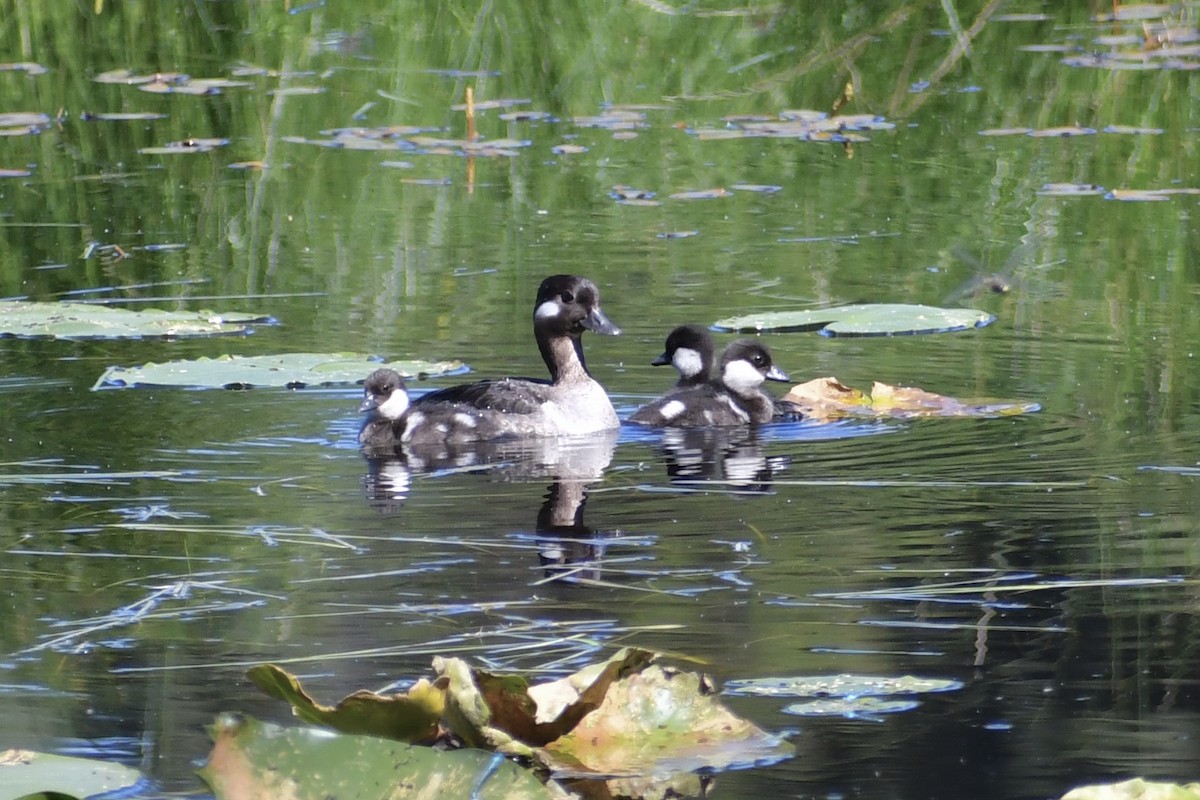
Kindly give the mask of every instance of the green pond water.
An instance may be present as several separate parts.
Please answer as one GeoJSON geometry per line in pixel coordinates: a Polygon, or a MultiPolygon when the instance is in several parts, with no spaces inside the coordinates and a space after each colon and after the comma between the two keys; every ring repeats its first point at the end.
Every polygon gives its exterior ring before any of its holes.
{"type": "MultiPolygon", "coordinates": [[[[288,710],[259,694],[243,675],[256,662],[286,663],[322,701],[428,674],[432,655],[461,650],[482,664],[554,677],[629,643],[691,657],[718,680],[847,674],[956,680],[962,684],[895,713],[784,714],[793,698],[726,699],[765,729],[792,733],[794,760],[713,776],[708,797],[1039,798],[1127,776],[1194,781],[1200,761],[1200,405],[1200,57],[1197,3],[1134,9],[1111,22],[1111,2],[615,3],[229,2],[59,3],[13,0],[0,22],[0,298],[104,300],[125,308],[246,310],[278,319],[247,336],[176,340],[0,340],[0,745],[120,760],[150,777],[144,796],[204,792],[192,769],[210,747],[203,727],[227,709],[289,723],[288,710]],[[367,461],[356,447],[358,388],[90,391],[106,367],[205,356],[341,351],[468,362],[477,376],[543,374],[529,324],[537,283],[559,271],[592,277],[623,336],[585,338],[589,366],[624,417],[675,379],[650,365],[674,324],[859,302],[970,306],[996,315],[993,325],[960,333],[869,338],[764,333],[777,362],[796,382],[830,374],[859,389],[879,381],[957,396],[1038,403],[1040,412],[1007,418],[774,424],[749,437],[674,437],[632,428],[585,445],[549,442],[493,454],[486,464],[367,461]],[[839,113],[871,116],[859,129],[801,136],[781,113],[830,109],[850,81],[855,96],[839,113]],[[464,91],[473,88],[480,146],[467,147],[464,91]]],[[[414,380],[414,393],[465,379],[414,380]]]]}

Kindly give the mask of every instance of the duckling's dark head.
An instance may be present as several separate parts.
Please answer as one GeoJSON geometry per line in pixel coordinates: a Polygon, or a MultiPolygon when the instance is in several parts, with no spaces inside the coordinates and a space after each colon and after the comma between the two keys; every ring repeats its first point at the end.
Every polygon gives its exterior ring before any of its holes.
{"type": "Polygon", "coordinates": [[[664,352],[650,363],[655,366],[671,364],[678,370],[682,379],[704,381],[708,379],[713,360],[714,345],[709,332],[700,325],[689,324],[676,327],[667,337],[664,352]]]}
{"type": "Polygon", "coordinates": [[[535,328],[540,328],[550,332],[578,337],[586,329],[600,334],[617,335],[621,331],[601,312],[599,291],[595,284],[586,278],[567,275],[556,275],[546,278],[540,285],[535,303],[534,318],[535,328]]]}
{"type": "Polygon", "coordinates": [[[785,382],[789,380],[788,376],[774,364],[770,351],[766,346],[757,340],[746,339],[736,341],[727,346],[721,357],[721,381],[732,389],[744,391],[758,386],[765,380],[785,382]]]}
{"type": "Polygon", "coordinates": [[[399,419],[407,412],[409,404],[405,382],[399,373],[389,368],[380,368],[371,373],[364,382],[364,398],[360,406],[360,412],[374,412],[384,419],[393,420],[399,419]]]}

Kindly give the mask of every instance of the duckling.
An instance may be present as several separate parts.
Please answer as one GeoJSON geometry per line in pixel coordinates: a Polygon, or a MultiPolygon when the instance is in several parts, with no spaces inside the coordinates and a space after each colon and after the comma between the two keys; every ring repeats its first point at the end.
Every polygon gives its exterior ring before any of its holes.
{"type": "Polygon", "coordinates": [[[630,418],[632,423],[658,427],[715,427],[766,423],[773,418],[775,406],[773,398],[760,387],[765,380],[788,381],[789,377],[774,365],[768,348],[756,339],[737,340],[727,346],[721,357],[719,377],[702,385],[669,394],[637,410],[630,418]]]}
{"type": "Polygon", "coordinates": [[[364,398],[360,406],[360,412],[367,414],[357,437],[361,446],[373,449],[393,448],[399,445],[410,405],[405,382],[398,372],[389,368],[380,368],[371,373],[364,382],[364,398]]]}

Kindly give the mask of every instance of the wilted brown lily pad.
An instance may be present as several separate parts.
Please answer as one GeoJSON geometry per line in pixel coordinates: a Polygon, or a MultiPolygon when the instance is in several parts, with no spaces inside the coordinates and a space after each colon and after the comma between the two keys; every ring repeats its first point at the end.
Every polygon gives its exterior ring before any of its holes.
{"type": "Polygon", "coordinates": [[[897,387],[877,382],[873,384],[871,396],[846,386],[833,377],[824,377],[794,386],[782,399],[805,418],[815,421],[827,421],[849,417],[897,418],[902,419],[920,417],[987,417],[1008,416],[1035,412],[1041,409],[1037,403],[1003,402],[982,402],[968,403],[913,387],[897,387]]]}
{"type": "Polygon", "coordinates": [[[1103,784],[1078,787],[1066,793],[1060,800],[1200,800],[1200,783],[1178,784],[1149,781],[1139,778],[1112,784],[1103,784]]]}
{"type": "Polygon", "coordinates": [[[606,662],[590,666],[567,678],[538,686],[530,686],[524,677],[516,675],[499,675],[471,668],[461,659],[435,659],[434,667],[439,677],[448,680],[446,715],[451,728],[470,745],[489,747],[511,755],[532,755],[532,747],[542,746],[559,738],[574,728],[583,717],[597,708],[614,681],[643,668],[652,660],[652,653],[635,649],[623,649],[606,662]]]}
{"type": "Polygon", "coordinates": [[[429,743],[437,737],[444,704],[444,690],[424,679],[419,680],[405,693],[382,695],[366,690],[356,691],[339,701],[336,706],[319,705],[303,690],[298,679],[275,665],[261,665],[248,670],[247,677],[266,694],[289,703],[298,718],[307,722],[326,726],[347,734],[365,734],[412,743],[429,743]]]}
{"type": "Polygon", "coordinates": [[[654,665],[616,681],[608,690],[600,707],[585,717],[569,734],[547,745],[542,752],[545,763],[557,777],[659,775],[746,767],[779,761],[792,755],[792,745],[731,714],[706,688],[702,677],[694,673],[675,672],[654,665]]]}

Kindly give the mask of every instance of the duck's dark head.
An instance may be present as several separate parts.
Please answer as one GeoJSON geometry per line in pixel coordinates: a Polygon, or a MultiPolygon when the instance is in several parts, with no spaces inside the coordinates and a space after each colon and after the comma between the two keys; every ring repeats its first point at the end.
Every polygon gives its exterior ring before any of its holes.
{"type": "Polygon", "coordinates": [[[721,381],[732,390],[743,392],[759,387],[764,380],[787,382],[789,377],[774,364],[770,352],[766,346],[757,340],[747,339],[736,341],[727,346],[721,357],[721,381]]]}
{"type": "Polygon", "coordinates": [[[655,367],[670,364],[677,369],[683,382],[702,382],[708,379],[713,360],[714,345],[711,337],[706,329],[698,325],[683,325],[677,327],[668,335],[663,353],[651,362],[655,367]]]}
{"type": "Polygon", "coordinates": [[[540,285],[535,303],[534,318],[535,328],[549,333],[577,337],[585,330],[608,335],[618,335],[621,331],[601,312],[599,290],[593,282],[585,278],[567,275],[557,275],[546,278],[540,285]]]}
{"type": "Polygon", "coordinates": [[[380,368],[371,373],[364,382],[364,398],[360,406],[360,412],[374,412],[384,419],[398,420],[407,412],[409,405],[405,382],[399,373],[389,368],[380,368]]]}

